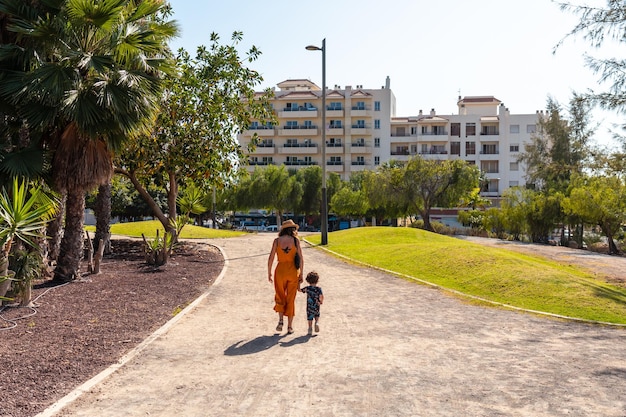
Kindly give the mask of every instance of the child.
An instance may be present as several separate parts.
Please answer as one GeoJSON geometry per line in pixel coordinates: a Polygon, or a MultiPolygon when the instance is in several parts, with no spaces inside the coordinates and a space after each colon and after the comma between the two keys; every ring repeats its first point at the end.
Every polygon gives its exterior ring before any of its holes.
{"type": "Polygon", "coordinates": [[[308,331],[308,335],[312,335],[312,328],[313,320],[315,320],[315,332],[319,332],[319,326],[320,306],[323,302],[324,298],[321,288],[317,284],[319,280],[319,275],[315,272],[309,272],[306,277],[306,280],[310,285],[303,288],[300,291],[307,294],[307,309],[308,331]]]}

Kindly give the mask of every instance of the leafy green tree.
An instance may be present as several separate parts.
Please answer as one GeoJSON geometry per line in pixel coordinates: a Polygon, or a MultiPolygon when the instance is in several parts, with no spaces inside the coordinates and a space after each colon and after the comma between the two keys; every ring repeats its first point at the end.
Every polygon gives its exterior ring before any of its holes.
{"type": "Polygon", "coordinates": [[[243,156],[243,151],[236,139],[236,134],[247,128],[250,120],[273,121],[274,117],[268,100],[273,94],[268,88],[262,95],[255,94],[255,87],[263,81],[261,75],[244,64],[257,60],[260,52],[253,46],[244,57],[240,57],[237,48],[242,39],[240,31],[232,34],[232,45],[220,45],[218,34],[211,34],[211,46],[199,46],[194,59],[182,48],[177,54],[177,74],[166,78],[164,92],[159,103],[160,109],[153,129],[126,148],[117,163],[116,172],[128,177],[167,231],[175,235],[175,230],[171,225],[171,220],[176,220],[176,202],[178,191],[183,179],[194,182],[201,187],[207,184],[220,187],[236,178],[239,162],[243,156]],[[165,188],[168,197],[167,211],[162,210],[146,191],[146,184],[151,182],[165,188]]]}
{"type": "Polygon", "coordinates": [[[331,210],[333,212],[340,216],[353,218],[362,217],[366,214],[369,208],[366,196],[364,194],[363,190],[354,190],[349,187],[344,187],[334,195],[330,204],[331,210]]]}
{"type": "Polygon", "coordinates": [[[322,174],[321,166],[310,166],[296,171],[296,182],[302,186],[302,196],[296,210],[299,213],[307,215],[319,214],[321,211],[321,196],[322,174]]]}
{"type": "Polygon", "coordinates": [[[564,116],[561,106],[550,97],[547,103],[547,115],[540,118],[537,131],[531,138],[531,142],[525,146],[524,152],[520,154],[519,161],[526,165],[526,182],[533,185],[535,189],[549,192],[556,191],[565,192],[568,188],[571,175],[582,171],[585,166],[585,160],[589,154],[588,141],[592,133],[589,127],[589,106],[580,96],[575,94],[570,103],[569,118],[564,116]]]}
{"type": "Polygon", "coordinates": [[[506,190],[503,194],[500,211],[502,214],[502,218],[494,219],[494,222],[497,223],[496,228],[501,224],[507,232],[512,235],[514,240],[519,241],[522,235],[527,229],[526,217],[527,207],[535,191],[518,187],[513,187],[506,190]]]}
{"type": "Polygon", "coordinates": [[[410,209],[419,214],[423,220],[425,229],[433,231],[430,221],[430,213],[433,207],[457,207],[462,199],[470,194],[478,185],[480,174],[476,166],[469,165],[463,160],[441,161],[427,160],[418,156],[410,159],[404,170],[402,179],[397,190],[398,194],[406,198],[410,209]]]}
{"type": "Polygon", "coordinates": [[[40,137],[44,146],[53,151],[52,172],[54,188],[66,196],[64,232],[54,279],[65,281],[76,279],[82,254],[83,218],[86,191],[109,181],[112,173],[112,155],[126,140],[149,126],[160,90],[159,75],[168,68],[167,43],[177,32],[175,25],[155,17],[166,9],[162,2],[155,0],[134,1],[130,0],[53,0],[42,2],[25,2],[21,0],[0,0],[0,11],[8,19],[7,30],[13,33],[17,42],[0,44],[0,105],[10,108],[13,119],[28,125],[30,137],[40,137]]]}
{"type": "Polygon", "coordinates": [[[565,212],[581,216],[588,224],[597,224],[608,239],[609,254],[620,254],[619,249],[615,243],[614,238],[626,220],[626,187],[621,179],[616,176],[581,177],[576,180],[569,197],[564,200],[563,204],[565,212]]]}

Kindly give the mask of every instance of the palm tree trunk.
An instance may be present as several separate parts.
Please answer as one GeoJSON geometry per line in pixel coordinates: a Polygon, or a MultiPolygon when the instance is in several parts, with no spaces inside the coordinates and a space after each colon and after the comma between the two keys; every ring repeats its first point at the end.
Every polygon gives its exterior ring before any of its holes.
{"type": "Polygon", "coordinates": [[[48,264],[55,261],[59,258],[60,247],[62,236],[62,227],[65,210],[66,193],[64,193],[59,200],[59,209],[54,219],[48,224],[47,228],[48,264]]]}
{"type": "Polygon", "coordinates": [[[96,225],[96,231],[94,241],[94,252],[99,252],[99,243],[101,239],[104,247],[104,253],[110,253],[110,239],[111,235],[110,231],[111,209],[111,184],[107,182],[107,184],[99,186],[95,207],[96,225]]]}
{"type": "Polygon", "coordinates": [[[82,189],[68,190],[66,201],[66,206],[65,225],[63,237],[61,244],[59,257],[55,271],[54,280],[58,281],[67,282],[71,281],[79,277],[79,269],[83,251],[83,228],[85,204],[85,195],[82,189]]]}

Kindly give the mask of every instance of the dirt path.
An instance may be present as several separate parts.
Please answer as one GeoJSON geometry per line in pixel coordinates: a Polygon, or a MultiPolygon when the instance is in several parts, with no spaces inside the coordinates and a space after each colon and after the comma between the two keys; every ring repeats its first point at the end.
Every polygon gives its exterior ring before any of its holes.
{"type": "Polygon", "coordinates": [[[467,304],[438,290],[399,279],[382,272],[345,263],[317,249],[305,248],[306,268],[318,270],[326,299],[322,309],[321,333],[307,337],[303,298],[299,298],[294,334],[275,334],[276,317],[272,310],[273,289],[266,279],[267,256],[273,236],[261,234],[217,241],[228,257],[224,278],[213,286],[208,297],[109,378],[94,382],[79,399],[55,414],[65,416],[258,416],[440,416],[625,417],[626,411],[626,330],[542,318],[516,312],[467,304]]]}

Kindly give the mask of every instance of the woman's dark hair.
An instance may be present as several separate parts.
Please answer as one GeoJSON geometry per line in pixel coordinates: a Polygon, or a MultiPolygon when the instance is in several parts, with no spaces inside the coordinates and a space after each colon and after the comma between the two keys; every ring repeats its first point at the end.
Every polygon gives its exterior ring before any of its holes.
{"type": "Polygon", "coordinates": [[[311,284],[317,284],[319,280],[319,276],[317,272],[312,271],[308,273],[306,277],[306,281],[311,284]]]}
{"type": "Polygon", "coordinates": [[[296,228],[294,227],[290,227],[288,228],[282,228],[279,233],[279,236],[287,235],[294,236],[296,231],[296,228]]]}

